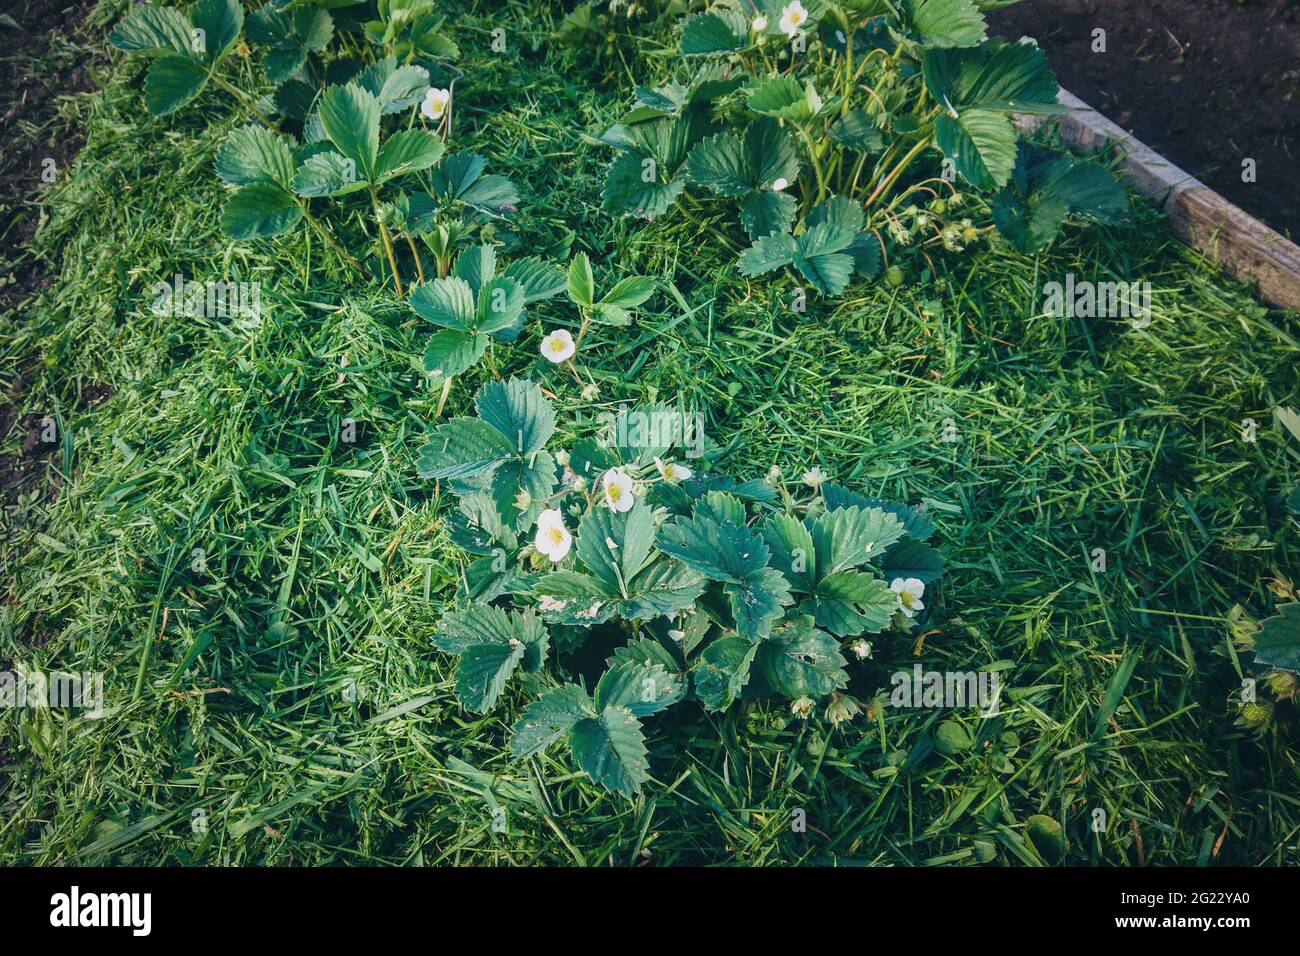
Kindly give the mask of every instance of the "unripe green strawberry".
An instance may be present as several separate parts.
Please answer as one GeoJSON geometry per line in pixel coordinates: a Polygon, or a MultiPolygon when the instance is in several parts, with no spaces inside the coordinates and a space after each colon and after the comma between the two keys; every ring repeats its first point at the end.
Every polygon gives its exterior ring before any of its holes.
{"type": "Polygon", "coordinates": [[[1265,680],[1266,685],[1273,694],[1283,699],[1291,697],[1297,689],[1297,675],[1287,671],[1277,671],[1269,675],[1265,680]]]}
{"type": "Polygon", "coordinates": [[[1254,729],[1264,726],[1269,720],[1272,709],[1271,705],[1253,702],[1243,705],[1240,718],[1246,727],[1254,729]]]}
{"type": "Polygon", "coordinates": [[[895,288],[901,286],[904,280],[904,274],[902,268],[896,265],[891,265],[886,270],[884,276],[886,283],[890,286],[895,288]]]}

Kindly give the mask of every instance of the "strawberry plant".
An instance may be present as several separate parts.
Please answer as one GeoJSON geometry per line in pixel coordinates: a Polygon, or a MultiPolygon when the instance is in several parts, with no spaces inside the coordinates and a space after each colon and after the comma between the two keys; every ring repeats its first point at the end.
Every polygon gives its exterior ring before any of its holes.
{"type": "Polygon", "coordinates": [[[1036,45],[988,39],[983,14],[976,0],[808,0],[726,0],[681,21],[679,79],[654,89],[637,89],[634,108],[600,138],[620,153],[605,175],[604,206],[611,214],[652,219],[676,207],[698,223],[699,211],[719,203],[735,211],[745,237],[738,267],[748,277],[788,268],[823,295],[841,295],[855,276],[871,279],[904,246],[959,252],[995,231],[1020,252],[1046,247],[1071,217],[1110,223],[1125,216],[1128,198],[1104,167],[1019,142],[1012,115],[1058,113],[1057,84],[1036,45]]]}
{"type": "Polygon", "coordinates": [[[389,229],[380,207],[379,190],[391,181],[431,167],[440,159],[445,149],[441,139],[424,129],[403,129],[381,138],[381,118],[384,113],[399,111],[413,95],[414,80],[398,80],[398,71],[393,70],[376,95],[363,81],[331,86],[322,94],[316,114],[327,144],[315,149],[307,156],[293,177],[293,192],[302,197],[339,197],[364,190],[369,198],[398,297],[405,296],[389,229]]]}
{"type": "MultiPolygon", "coordinates": [[[[516,672],[539,694],[514,725],[510,749],[525,758],[564,738],[578,766],[611,792],[635,794],[649,777],[642,721],[681,702],[721,711],[741,699],[773,696],[787,700],[794,715],[807,717],[821,699],[833,721],[849,719],[859,707],[847,693],[850,661],[871,655],[865,636],[906,630],[927,613],[923,596],[943,571],[943,560],[927,542],[935,528],[923,511],[863,496],[827,482],[814,470],[805,477],[810,493],[799,497],[784,483],[697,474],[668,457],[682,443],[672,436],[622,430],[577,440],[568,451],[548,451],[556,426],[555,410],[534,384],[514,379],[487,385],[475,399],[477,415],[443,422],[420,451],[420,475],[447,482],[462,504],[450,527],[453,542],[474,557],[464,571],[459,604],[443,616],[433,641],[457,657],[456,688],[462,704],[478,713],[490,710],[516,672]],[[588,644],[610,648],[608,664],[589,692],[565,665],[588,644]]],[[[634,413],[649,418],[671,414],[671,409],[650,406],[634,413]]]]}
{"type": "Polygon", "coordinates": [[[249,16],[246,29],[248,40],[265,48],[262,63],[267,81],[277,88],[291,80],[306,81],[308,75],[316,75],[316,67],[312,64],[309,72],[309,58],[322,53],[330,42],[334,29],[334,21],[328,10],[312,5],[291,6],[285,9],[269,2],[249,16]]]}
{"type": "Polygon", "coordinates": [[[122,51],[145,54],[151,58],[145,82],[144,98],[149,112],[155,115],[165,115],[175,111],[199,95],[210,81],[215,83],[252,111],[257,112],[247,96],[222,76],[219,70],[239,39],[244,22],[244,10],[238,0],[198,0],[184,12],[174,8],[149,5],[140,7],[119,23],[109,35],[109,43],[122,51]]]}
{"type": "Polygon", "coordinates": [[[293,183],[301,158],[311,151],[296,147],[292,138],[259,126],[250,125],[232,133],[218,150],[215,163],[218,175],[227,184],[236,187],[227,200],[221,216],[221,227],[224,234],[236,239],[266,238],[284,234],[305,218],[326,243],[346,262],[360,273],[364,271],[360,263],[340,246],[328,229],[310,212],[305,201],[295,193],[293,183]]]}
{"type": "Polygon", "coordinates": [[[515,260],[498,274],[495,247],[482,244],[465,248],[456,258],[454,273],[415,287],[407,302],[419,316],[441,329],[430,338],[424,354],[424,370],[443,380],[442,396],[436,414],[440,415],[455,377],[469,369],[483,357],[492,341],[513,342],[523,328],[526,305],[552,297],[565,287],[565,275],[557,266],[534,257],[515,260]]]}
{"type": "Polygon", "coordinates": [[[364,23],[364,32],[367,40],[406,62],[418,57],[433,58],[454,58],[460,54],[454,42],[440,34],[445,18],[438,13],[435,0],[378,0],[376,8],[378,18],[364,23]]]}
{"type": "MultiPolygon", "coordinates": [[[[572,361],[592,323],[618,327],[628,325],[632,319],[632,311],[646,301],[654,293],[656,286],[654,278],[640,276],[629,276],[622,278],[603,294],[598,293],[590,261],[585,253],[578,253],[569,265],[566,283],[568,297],[578,310],[581,321],[576,338],[565,328],[553,329],[541,341],[541,355],[555,365],[566,363],[578,381],[583,381],[572,361]]],[[[596,388],[592,383],[587,388],[596,388]]]]}

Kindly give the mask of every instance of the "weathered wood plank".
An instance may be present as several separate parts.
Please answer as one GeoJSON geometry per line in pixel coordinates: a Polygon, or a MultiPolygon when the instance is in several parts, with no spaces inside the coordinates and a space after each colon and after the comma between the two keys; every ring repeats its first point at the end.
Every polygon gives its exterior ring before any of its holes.
{"type": "Polygon", "coordinates": [[[1278,307],[1300,311],[1300,248],[1141,142],[1067,91],[1061,90],[1059,99],[1070,111],[1058,117],[1017,117],[1018,126],[1028,130],[1047,122],[1057,122],[1063,144],[1090,153],[1112,143],[1120,146],[1122,175],[1134,190],[1165,209],[1171,233],[1197,249],[1239,281],[1256,285],[1261,298],[1278,307]]]}

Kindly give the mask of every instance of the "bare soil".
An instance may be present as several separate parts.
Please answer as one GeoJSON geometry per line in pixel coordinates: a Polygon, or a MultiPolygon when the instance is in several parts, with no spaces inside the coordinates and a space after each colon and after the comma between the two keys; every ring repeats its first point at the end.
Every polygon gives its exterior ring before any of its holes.
{"type": "Polygon", "coordinates": [[[1300,34],[1300,1],[1291,0],[1027,0],[988,15],[994,32],[1011,39],[1032,35],[1046,52],[1061,84],[1113,121],[1248,212],[1295,240],[1300,238],[1300,34]],[[1254,159],[1256,181],[1243,182],[1243,160],[1254,159]],[[1105,52],[1094,52],[1095,30],[1105,30],[1105,52]]]}

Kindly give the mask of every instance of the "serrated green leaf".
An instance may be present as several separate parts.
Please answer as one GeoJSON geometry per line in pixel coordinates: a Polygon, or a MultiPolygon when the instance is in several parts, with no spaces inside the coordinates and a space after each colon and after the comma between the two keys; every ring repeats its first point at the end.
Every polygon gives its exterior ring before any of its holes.
{"type": "Polygon", "coordinates": [[[1070,212],[1105,222],[1119,221],[1128,214],[1128,197],[1121,185],[1098,163],[1058,154],[1029,143],[1020,142],[1011,183],[995,196],[992,203],[993,218],[1000,232],[1015,249],[1024,252],[1036,252],[1047,246],[1056,236],[1070,212]]]}
{"type": "Polygon", "coordinates": [[[855,264],[854,258],[845,252],[853,243],[856,234],[848,228],[829,221],[823,221],[812,226],[795,240],[794,267],[823,295],[837,295],[843,292],[852,277],[855,264]]]}
{"type": "Polygon", "coordinates": [[[712,642],[704,649],[691,672],[695,694],[708,710],[724,710],[735,700],[749,680],[751,666],[759,646],[737,637],[722,637],[712,642]]]}
{"type": "Polygon", "coordinates": [[[517,325],[521,325],[525,302],[524,288],[512,279],[502,276],[498,276],[487,281],[479,292],[476,316],[477,328],[482,332],[493,333],[513,328],[517,325]]]}
{"type": "Polygon", "coordinates": [[[616,308],[622,310],[630,310],[642,304],[652,296],[657,285],[653,278],[642,276],[628,276],[616,283],[600,300],[600,305],[609,308],[616,308]]]}
{"type": "Polygon", "coordinates": [[[554,407],[542,394],[541,389],[533,382],[516,378],[489,383],[475,396],[475,407],[483,422],[492,426],[512,443],[513,453],[524,456],[540,452],[545,446],[555,428],[556,419],[554,407]]]}
{"type": "Polygon", "coordinates": [[[738,51],[746,45],[749,31],[749,20],[738,11],[720,7],[710,11],[688,17],[683,21],[680,48],[682,54],[687,56],[704,55],[715,55],[738,51]]]}
{"type": "Polygon", "coordinates": [[[1045,54],[1035,45],[1027,43],[1007,43],[1001,40],[991,40],[975,48],[962,50],[927,50],[923,60],[923,73],[927,88],[937,103],[957,112],[975,109],[999,112],[1044,115],[1061,113],[1065,110],[1058,102],[1059,88],[1048,66],[1045,54]]]}
{"type": "Polygon", "coordinates": [[[159,56],[151,63],[146,76],[144,95],[147,110],[152,114],[158,116],[170,114],[198,95],[207,83],[208,75],[204,68],[193,60],[174,54],[167,53],[159,56]]]}
{"type": "Polygon", "coordinates": [[[826,509],[830,511],[856,506],[864,510],[879,508],[898,517],[902,523],[906,536],[922,542],[932,536],[935,530],[933,522],[925,511],[918,507],[910,507],[903,504],[865,496],[847,489],[837,484],[828,482],[821,486],[826,509]]]}
{"type": "Polygon", "coordinates": [[[635,795],[645,781],[649,779],[647,753],[641,728],[634,715],[625,707],[611,705],[603,709],[598,717],[582,718],[574,724],[570,733],[570,742],[574,757],[579,766],[599,785],[610,791],[629,796],[635,795]]]}
{"type": "Polygon", "coordinates": [[[856,152],[863,153],[874,153],[880,151],[884,145],[883,135],[869,114],[860,109],[854,109],[845,114],[830,127],[829,134],[832,140],[856,152]]]}
{"type": "Polygon", "coordinates": [[[381,115],[391,115],[409,108],[421,102],[430,86],[428,71],[422,67],[408,64],[398,66],[396,57],[391,54],[374,63],[356,76],[355,83],[370,94],[375,100],[381,115]]]}
{"type": "Polygon", "coordinates": [[[375,175],[377,184],[393,178],[426,169],[434,165],[442,156],[445,146],[437,136],[430,132],[418,128],[397,132],[386,140],[378,155],[375,175]]]}
{"type": "Polygon", "coordinates": [[[695,604],[704,590],[707,581],[698,573],[676,562],[662,557],[652,561],[629,584],[629,597],[618,605],[619,614],[629,620],[649,620],[657,617],[674,615],[695,604]]]}
{"type": "Polygon", "coordinates": [[[739,497],[721,489],[710,489],[695,502],[695,513],[697,517],[706,517],[720,524],[730,523],[737,526],[746,525],[747,517],[744,503],[739,497]]]}
{"type": "Polygon", "coordinates": [[[756,239],[773,234],[785,234],[790,228],[796,215],[798,204],[795,198],[788,193],[769,190],[757,190],[749,192],[741,203],[740,217],[742,226],[751,239],[756,239]]]}
{"type": "Polygon", "coordinates": [[[810,593],[815,589],[817,580],[816,553],[811,536],[802,521],[792,515],[778,514],[770,517],[763,526],[764,539],[771,549],[770,565],[784,575],[790,582],[793,590],[804,593],[810,593]]]}
{"type": "Polygon", "coordinates": [[[244,240],[281,235],[296,226],[303,216],[303,211],[289,192],[277,183],[261,182],[241,187],[229,196],[223,209],[220,223],[223,233],[233,239],[244,240]]]}
{"type": "Polygon", "coordinates": [[[436,626],[433,642],[439,649],[447,653],[459,655],[476,645],[487,644],[509,645],[512,639],[519,639],[521,615],[513,614],[502,608],[487,604],[475,603],[449,611],[443,615],[436,626]]]}
{"type": "Polygon", "coordinates": [[[550,298],[565,290],[567,281],[565,273],[556,264],[534,257],[529,257],[515,260],[503,270],[502,275],[517,282],[524,291],[526,304],[550,298]]]}
{"type": "Polygon", "coordinates": [[[544,692],[538,700],[528,706],[512,729],[510,748],[517,757],[526,758],[544,750],[552,743],[565,735],[582,719],[595,716],[596,712],[588,695],[577,685],[567,684],[544,692]]]}
{"type": "Polygon", "coordinates": [[[232,132],[218,149],[215,161],[216,171],[221,179],[230,185],[248,185],[258,183],[276,183],[286,188],[291,186],[295,170],[290,143],[274,132],[259,126],[251,125],[232,132]]]}
{"type": "Polygon", "coordinates": [[[465,281],[477,297],[485,284],[496,276],[496,251],[494,247],[485,243],[468,246],[459,253],[456,259],[454,269],[455,275],[465,281]]]}
{"type": "Polygon", "coordinates": [[[575,255],[570,264],[567,275],[567,291],[571,300],[581,306],[591,306],[595,300],[594,277],[589,259],[585,253],[580,252],[575,255]]]}
{"type": "Polygon", "coordinates": [[[487,161],[475,153],[461,152],[448,156],[432,173],[433,192],[447,202],[462,203],[484,212],[495,214],[507,211],[520,203],[518,193],[513,183],[505,177],[497,175],[482,175],[487,161]]]}
{"type": "Polygon", "coordinates": [[[597,708],[602,710],[608,706],[625,706],[635,717],[645,717],[660,712],[684,697],[685,687],[682,677],[659,662],[625,659],[613,664],[600,678],[594,694],[597,708]]]}
{"type": "Polygon", "coordinates": [[[192,33],[192,47],[198,45],[205,62],[214,64],[228,53],[238,38],[244,23],[244,10],[239,0],[198,0],[189,8],[189,16],[194,28],[199,34],[192,33]]]}
{"type": "Polygon", "coordinates": [[[1026,253],[1035,253],[1047,247],[1058,235],[1069,214],[1069,207],[1063,202],[1049,198],[1039,197],[1034,203],[1029,203],[1004,188],[994,198],[991,204],[992,218],[1000,234],[1018,251],[1026,253]]]}
{"type": "Polygon", "coordinates": [[[650,556],[654,541],[653,517],[650,507],[639,500],[628,512],[617,513],[607,508],[593,508],[580,521],[576,549],[579,558],[586,570],[602,581],[608,593],[623,595],[628,593],[631,579],[644,568],[650,556]]]}
{"type": "Polygon", "coordinates": [[[152,5],[147,5],[136,9],[113,29],[108,38],[108,42],[119,49],[129,52],[175,53],[189,59],[197,59],[192,47],[192,23],[182,12],[174,8],[152,5]]]}
{"type": "Polygon", "coordinates": [[[749,577],[767,566],[770,554],[768,547],[754,530],[746,526],[718,520],[698,511],[690,518],[678,517],[660,527],[658,542],[663,551],[709,579],[743,585],[749,577]]]}
{"type": "Polygon", "coordinates": [[[784,233],[776,233],[756,239],[752,246],[743,251],[739,260],[739,268],[742,275],[754,277],[792,264],[796,255],[796,245],[793,237],[784,233]]]}
{"type": "Polygon", "coordinates": [[[490,496],[484,492],[461,497],[458,504],[459,513],[448,520],[451,539],[458,547],[479,555],[492,555],[501,550],[513,550],[517,545],[517,537],[512,529],[507,525],[490,496]]]}
{"type": "Polygon", "coordinates": [[[846,570],[829,575],[819,581],[808,605],[817,625],[841,637],[855,636],[866,632],[877,633],[887,628],[898,605],[897,596],[882,579],[857,570],[846,570]]]}
{"type": "Polygon", "coordinates": [[[819,578],[824,578],[837,572],[857,567],[882,554],[903,536],[902,524],[896,516],[878,508],[864,509],[855,506],[824,512],[811,522],[809,529],[816,551],[819,578]]]}
{"type": "Polygon", "coordinates": [[[1255,635],[1254,650],[1256,660],[1267,666],[1300,673],[1300,603],[1288,603],[1278,607],[1278,614],[1261,622],[1260,631],[1255,635]]]}
{"type": "Polygon", "coordinates": [[[923,45],[935,47],[974,47],[986,38],[986,22],[974,0],[904,0],[902,6],[905,28],[910,35],[923,45]]]}
{"type": "Polygon", "coordinates": [[[1001,113],[979,110],[968,110],[955,119],[944,113],[935,120],[935,140],[938,147],[952,162],[957,172],[970,183],[980,189],[994,189],[1005,185],[1011,176],[1016,154],[1016,133],[1010,117],[1001,113]]]}
{"type": "Polygon", "coordinates": [[[514,445],[504,434],[484,421],[468,418],[457,418],[439,425],[431,438],[420,450],[420,475],[425,478],[444,479],[467,479],[489,474],[514,452],[514,445]]]}
{"type": "Polygon", "coordinates": [[[667,182],[661,181],[657,169],[658,163],[651,157],[629,153],[616,158],[607,171],[602,197],[605,210],[615,215],[634,215],[640,218],[653,219],[667,211],[677,199],[685,186],[685,176],[678,176],[667,182]]]}
{"type": "Polygon", "coordinates": [[[808,218],[808,227],[812,227],[826,224],[827,230],[815,252],[830,251],[838,251],[848,246],[844,241],[844,233],[851,237],[860,233],[865,224],[865,213],[860,203],[844,196],[832,196],[810,211],[808,218]]]}
{"type": "Polygon", "coordinates": [[[359,179],[374,183],[379,146],[380,103],[370,91],[354,84],[329,86],[322,95],[319,108],[319,118],[325,134],[344,157],[353,161],[359,179]]]}
{"type": "Polygon", "coordinates": [[[773,624],[782,617],[785,607],[793,602],[788,580],[773,568],[763,568],[747,577],[742,584],[724,584],[723,590],[728,599],[739,636],[752,641],[763,641],[769,634],[773,624]]]}
{"type": "Polygon", "coordinates": [[[747,102],[750,109],[758,114],[797,123],[806,122],[818,114],[822,106],[822,101],[810,80],[802,84],[793,76],[778,76],[764,82],[750,92],[747,102]]]}
{"type": "Polygon", "coordinates": [[[303,197],[341,196],[366,188],[366,182],[359,174],[354,162],[329,148],[308,156],[299,167],[292,181],[293,191],[303,197]]]}
{"type": "Polygon", "coordinates": [[[846,662],[839,649],[839,642],[804,619],[774,632],[770,639],[759,645],[756,660],[764,676],[773,689],[790,699],[806,696],[817,698],[847,686],[846,662]]]}
{"type": "Polygon", "coordinates": [[[692,148],[687,160],[687,169],[691,182],[706,187],[719,196],[736,198],[746,195],[751,189],[750,177],[745,163],[740,137],[733,132],[725,131],[703,139],[692,148]]]}
{"type": "Polygon", "coordinates": [[[490,337],[484,333],[471,333],[450,329],[445,329],[434,334],[428,341],[423,358],[424,371],[440,376],[451,377],[462,374],[477,363],[485,353],[490,337]]]}
{"type": "Polygon", "coordinates": [[[473,331],[477,308],[474,292],[465,280],[457,276],[450,276],[420,285],[413,289],[408,299],[411,308],[421,317],[437,326],[463,332],[473,331]]]}
{"type": "Polygon", "coordinates": [[[554,458],[549,452],[541,450],[524,457],[516,457],[502,463],[492,474],[489,490],[501,513],[513,523],[520,522],[530,525],[545,506],[545,501],[554,491],[556,480],[556,464],[554,458]],[[527,492],[532,503],[522,514],[515,504],[521,492],[527,492]],[[527,516],[526,522],[522,516],[527,516]]]}
{"type": "Polygon", "coordinates": [[[922,541],[907,539],[899,542],[887,551],[880,563],[882,572],[889,581],[899,577],[906,578],[916,578],[927,584],[943,575],[945,564],[939,552],[922,541]]]}
{"type": "Polygon", "coordinates": [[[494,706],[510,677],[523,659],[525,649],[522,643],[510,644],[484,643],[468,647],[461,655],[456,668],[455,690],[458,699],[465,708],[477,713],[486,713],[494,706]]]}

